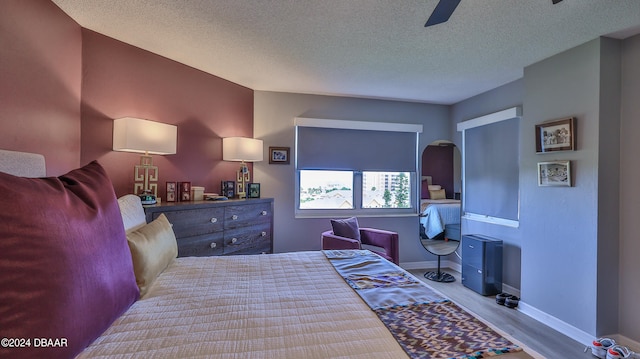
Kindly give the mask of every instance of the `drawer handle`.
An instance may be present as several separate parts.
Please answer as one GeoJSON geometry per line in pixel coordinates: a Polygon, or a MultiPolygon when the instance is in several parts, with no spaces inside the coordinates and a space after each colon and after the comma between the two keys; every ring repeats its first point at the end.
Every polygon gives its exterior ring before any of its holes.
{"type": "Polygon", "coordinates": [[[264,209],[261,213],[262,217],[263,216],[267,215],[267,211],[265,210],[264,209]]]}
{"type": "Polygon", "coordinates": [[[211,247],[212,249],[217,247],[217,243],[216,242],[212,242],[210,245],[210,249],[211,247]]]}
{"type": "Polygon", "coordinates": [[[262,231],[261,234],[262,237],[266,236],[268,234],[264,231],[262,231]]]}
{"type": "Polygon", "coordinates": [[[238,216],[237,215],[233,215],[232,218],[232,220],[237,220],[238,218],[238,216]]]}
{"type": "Polygon", "coordinates": [[[234,238],[231,239],[231,243],[234,244],[236,243],[238,239],[234,237],[234,238]]]}
{"type": "Polygon", "coordinates": [[[210,219],[211,224],[212,223],[216,223],[218,221],[217,218],[214,217],[210,219]]]}

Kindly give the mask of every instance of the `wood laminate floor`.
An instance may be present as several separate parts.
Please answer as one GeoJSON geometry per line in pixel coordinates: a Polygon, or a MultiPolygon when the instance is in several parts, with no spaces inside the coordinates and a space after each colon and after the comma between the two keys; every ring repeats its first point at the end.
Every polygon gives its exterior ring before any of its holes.
{"type": "Polygon", "coordinates": [[[440,283],[431,281],[424,278],[424,273],[428,270],[410,270],[408,271],[435,289],[439,291],[454,302],[470,311],[545,357],[551,359],[579,359],[598,358],[591,354],[590,350],[584,352],[586,346],[562,334],[521,312],[496,304],[494,296],[483,296],[463,286],[460,281],[460,273],[447,269],[444,271],[455,276],[456,281],[451,283],[440,283]]]}

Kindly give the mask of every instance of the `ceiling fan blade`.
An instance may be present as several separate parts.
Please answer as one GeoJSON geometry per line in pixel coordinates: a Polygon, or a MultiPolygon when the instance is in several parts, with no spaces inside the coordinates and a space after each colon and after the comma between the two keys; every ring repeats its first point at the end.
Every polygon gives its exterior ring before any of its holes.
{"type": "Polygon", "coordinates": [[[557,4],[562,1],[564,0],[552,0],[552,4],[557,4]]]}
{"type": "Polygon", "coordinates": [[[434,25],[445,22],[448,20],[460,2],[462,0],[440,0],[436,6],[433,12],[427,21],[425,27],[434,25]]]}

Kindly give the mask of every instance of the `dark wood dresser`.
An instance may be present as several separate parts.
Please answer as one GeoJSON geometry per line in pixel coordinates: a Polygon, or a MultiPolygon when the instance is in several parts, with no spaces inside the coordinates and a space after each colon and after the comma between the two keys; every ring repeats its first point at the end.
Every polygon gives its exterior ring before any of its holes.
{"type": "Polygon", "coordinates": [[[177,240],[179,257],[192,256],[207,256],[272,253],[273,249],[273,198],[257,199],[213,201],[171,202],[157,205],[145,206],[146,220],[148,224],[164,212],[172,226],[177,240]]]}

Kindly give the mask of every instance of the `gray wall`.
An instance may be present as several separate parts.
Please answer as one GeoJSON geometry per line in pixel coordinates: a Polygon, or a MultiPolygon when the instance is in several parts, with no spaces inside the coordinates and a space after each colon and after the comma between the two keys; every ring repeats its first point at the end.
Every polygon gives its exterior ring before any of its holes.
{"type": "MultiPolygon", "coordinates": [[[[638,185],[640,181],[640,168],[638,156],[640,150],[640,34],[623,42],[622,51],[622,102],[620,132],[620,223],[619,244],[620,248],[619,267],[620,294],[619,303],[619,333],[640,342],[640,310],[638,306],[640,295],[640,259],[640,221],[638,217],[640,213],[640,191],[638,185]]],[[[602,241],[607,243],[616,237],[602,241]]]]}
{"type": "MultiPolygon", "coordinates": [[[[294,147],[294,117],[302,117],[381,122],[415,123],[424,124],[424,131],[420,138],[420,154],[430,142],[440,139],[449,139],[450,133],[449,110],[447,106],[405,102],[311,95],[256,91],[254,99],[254,136],[264,141],[265,150],[270,146],[283,146],[290,147],[292,156],[294,147]]],[[[274,198],[276,215],[274,219],[274,252],[282,252],[320,249],[320,233],[331,228],[328,218],[312,219],[294,219],[295,196],[294,189],[295,170],[292,157],[291,165],[269,165],[267,161],[254,163],[255,182],[261,182],[261,195],[274,198]]],[[[434,261],[435,257],[428,254],[419,242],[419,224],[417,215],[410,217],[379,217],[373,218],[359,217],[359,225],[386,229],[399,232],[400,240],[400,262],[434,261]]],[[[392,149],[394,144],[381,144],[392,149]]]]}
{"type": "MultiPolygon", "coordinates": [[[[640,227],[637,215],[640,211],[639,191],[640,175],[637,164],[640,142],[636,140],[640,130],[640,66],[640,35],[623,41],[604,38],[595,40],[527,67],[523,79],[461,102],[452,106],[452,131],[456,123],[516,105],[523,104],[520,140],[520,228],[516,229],[469,221],[463,221],[463,233],[481,233],[505,240],[504,276],[506,285],[521,289],[523,303],[591,336],[618,334],[635,341],[640,341],[640,313],[637,309],[640,286],[636,276],[640,271],[640,243],[637,239],[640,227]],[[570,116],[577,117],[577,151],[549,154],[535,154],[534,127],[537,123],[570,116]],[[537,187],[537,162],[555,159],[572,161],[574,182],[571,188],[537,187]]],[[[461,143],[460,134],[454,134],[455,143],[461,143]]]]}
{"type": "MultiPolygon", "coordinates": [[[[458,103],[452,106],[452,136],[458,146],[462,146],[461,133],[456,130],[457,123],[512,107],[521,106],[523,101],[523,80],[518,80],[477,96],[458,103]]],[[[518,229],[490,224],[473,221],[462,220],[462,230],[463,234],[479,233],[503,240],[503,283],[514,288],[520,288],[521,254],[521,233],[518,229]]]]}
{"type": "Polygon", "coordinates": [[[616,56],[600,56],[604,49],[612,50],[611,39],[597,39],[525,68],[524,77],[525,89],[524,114],[521,132],[521,171],[520,175],[522,251],[522,294],[527,304],[591,335],[611,334],[617,327],[617,315],[602,321],[600,314],[606,308],[615,308],[617,304],[617,289],[616,276],[609,277],[614,283],[603,283],[617,268],[614,258],[617,254],[617,233],[614,227],[618,220],[616,209],[608,208],[611,212],[601,211],[599,191],[617,187],[616,164],[618,160],[617,142],[607,143],[619,131],[618,120],[606,117],[614,111],[601,105],[601,101],[619,105],[619,97],[614,97],[618,92],[611,94],[603,93],[611,87],[601,77],[601,66],[620,67],[611,58],[616,56]],[[571,116],[577,119],[577,151],[536,155],[533,128],[536,123],[571,116]],[[536,183],[536,162],[556,159],[572,161],[573,187],[538,187],[536,183]],[[604,165],[613,170],[609,175],[600,177],[599,163],[601,159],[610,163],[604,165]],[[606,252],[600,253],[599,240],[608,242],[606,252]],[[608,295],[599,291],[599,285],[609,288],[608,295]],[[611,236],[599,238],[601,232],[610,232],[611,236]],[[562,293],[561,299],[548,293],[562,293]]]}

